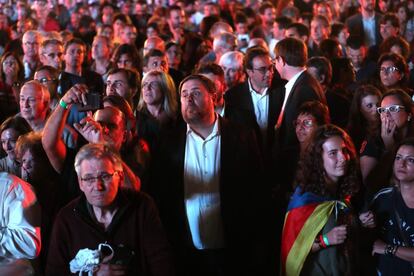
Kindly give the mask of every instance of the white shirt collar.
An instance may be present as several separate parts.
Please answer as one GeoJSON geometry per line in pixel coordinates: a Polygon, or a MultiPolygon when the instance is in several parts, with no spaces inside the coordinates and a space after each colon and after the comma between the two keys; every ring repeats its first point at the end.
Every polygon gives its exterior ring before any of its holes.
{"type": "Polygon", "coordinates": [[[267,94],[268,90],[268,88],[267,86],[262,94],[256,91],[251,84],[250,79],[251,78],[248,78],[248,82],[249,88],[250,93],[254,93],[259,94],[263,96],[267,94]]]}
{"type": "Polygon", "coordinates": [[[290,92],[290,91],[293,87],[293,86],[302,73],[306,70],[304,69],[302,70],[296,74],[287,82],[285,86],[286,92],[290,92]]]}
{"type": "MultiPolygon", "coordinates": [[[[203,140],[208,140],[214,137],[219,135],[220,134],[218,122],[219,122],[217,113],[215,113],[215,120],[212,132],[203,140]]],[[[192,130],[189,124],[187,124],[187,135],[195,135],[199,136],[196,132],[192,130]]]]}

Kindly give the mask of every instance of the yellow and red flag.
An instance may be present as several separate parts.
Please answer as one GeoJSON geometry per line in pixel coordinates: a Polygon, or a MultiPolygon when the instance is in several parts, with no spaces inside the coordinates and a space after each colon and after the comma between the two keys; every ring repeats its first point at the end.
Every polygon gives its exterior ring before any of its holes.
{"type": "Polygon", "coordinates": [[[318,234],[324,227],[336,204],[345,205],[343,202],[322,197],[309,192],[302,193],[300,188],[298,187],[290,200],[285,218],[284,226],[282,234],[282,250],[281,254],[282,268],[282,275],[291,276],[295,276],[299,275],[307,257],[318,234]]]}

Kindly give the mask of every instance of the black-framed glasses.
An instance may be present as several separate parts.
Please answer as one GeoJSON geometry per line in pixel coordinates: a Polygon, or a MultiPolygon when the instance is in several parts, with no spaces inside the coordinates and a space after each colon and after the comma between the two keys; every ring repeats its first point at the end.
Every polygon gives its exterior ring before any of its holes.
{"type": "Polygon", "coordinates": [[[398,68],[394,66],[389,66],[391,67],[382,67],[380,68],[380,72],[383,73],[388,74],[386,75],[396,72],[400,71],[399,70],[398,68]]]}
{"type": "Polygon", "coordinates": [[[304,119],[306,120],[297,120],[293,121],[293,124],[295,128],[299,126],[303,126],[305,128],[309,128],[313,126],[315,125],[313,124],[315,124],[313,120],[309,119],[304,119]]]}
{"type": "Polygon", "coordinates": [[[85,183],[86,185],[90,186],[97,182],[99,180],[104,183],[108,183],[112,180],[113,176],[119,173],[119,171],[116,171],[111,174],[109,173],[103,173],[95,177],[96,176],[90,176],[83,178],[81,176],[81,181],[85,183]]]}
{"type": "Polygon", "coordinates": [[[405,110],[405,107],[400,105],[392,105],[388,107],[379,107],[378,106],[377,111],[379,114],[391,112],[389,113],[397,113],[401,111],[401,110],[405,110]]]}
{"type": "Polygon", "coordinates": [[[274,70],[275,69],[273,64],[270,65],[266,67],[267,66],[265,66],[257,68],[252,68],[253,72],[255,70],[259,72],[264,75],[268,72],[273,72],[274,70]]]}

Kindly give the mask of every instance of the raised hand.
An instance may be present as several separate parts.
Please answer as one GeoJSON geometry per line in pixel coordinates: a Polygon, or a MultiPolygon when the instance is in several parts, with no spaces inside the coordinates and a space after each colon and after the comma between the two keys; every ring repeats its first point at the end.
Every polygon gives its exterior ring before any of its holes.
{"type": "Polygon", "coordinates": [[[102,126],[91,117],[85,117],[79,122],[81,123],[76,123],[73,125],[76,130],[90,143],[100,143],[104,141],[103,134],[103,130],[102,126]]]}
{"type": "Polygon", "coordinates": [[[359,220],[360,220],[363,227],[370,228],[374,228],[376,227],[374,214],[370,211],[366,211],[368,212],[361,213],[359,216],[359,220]]]}

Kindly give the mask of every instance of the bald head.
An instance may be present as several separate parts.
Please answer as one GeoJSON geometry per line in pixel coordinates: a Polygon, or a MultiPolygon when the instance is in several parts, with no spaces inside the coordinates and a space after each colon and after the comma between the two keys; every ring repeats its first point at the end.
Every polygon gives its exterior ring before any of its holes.
{"type": "Polygon", "coordinates": [[[32,128],[36,130],[36,124],[42,123],[46,120],[46,116],[49,108],[50,96],[48,89],[39,82],[35,80],[32,80],[23,85],[21,89],[20,96],[19,105],[20,103],[21,116],[27,120],[31,124],[32,128]]]}
{"type": "Polygon", "coordinates": [[[143,51],[144,57],[150,50],[155,49],[156,49],[162,52],[165,52],[165,42],[160,37],[156,36],[148,37],[144,44],[144,53],[143,51]]]}

